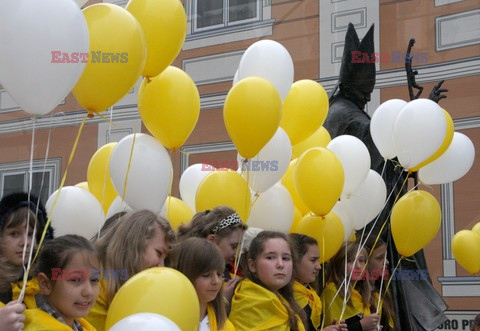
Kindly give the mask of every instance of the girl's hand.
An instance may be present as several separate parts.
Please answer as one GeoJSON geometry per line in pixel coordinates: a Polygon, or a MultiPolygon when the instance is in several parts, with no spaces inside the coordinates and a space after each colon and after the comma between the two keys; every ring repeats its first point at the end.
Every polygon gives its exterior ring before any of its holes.
{"type": "Polygon", "coordinates": [[[375,331],[379,330],[378,327],[379,320],[379,316],[376,312],[375,314],[371,314],[366,316],[360,320],[361,325],[364,331],[375,331]]]}
{"type": "Polygon", "coordinates": [[[240,280],[240,278],[232,278],[225,284],[223,290],[224,297],[230,304],[232,299],[234,291],[234,290],[237,284],[240,280]]]}
{"type": "Polygon", "coordinates": [[[0,331],[19,331],[23,330],[25,317],[24,313],[25,309],[25,305],[21,303],[17,303],[17,301],[10,301],[7,305],[0,309],[0,331]]]}
{"type": "Polygon", "coordinates": [[[336,330],[341,331],[348,331],[347,325],[344,320],[340,321],[340,323],[338,323],[336,319],[334,319],[331,325],[323,329],[323,330],[330,331],[336,330]]]}

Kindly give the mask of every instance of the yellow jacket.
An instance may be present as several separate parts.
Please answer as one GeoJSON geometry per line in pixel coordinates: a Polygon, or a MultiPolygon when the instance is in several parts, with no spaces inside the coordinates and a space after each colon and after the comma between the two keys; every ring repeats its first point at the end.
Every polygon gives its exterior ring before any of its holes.
{"type": "Polygon", "coordinates": [[[293,286],[294,296],[295,300],[299,306],[303,309],[309,304],[311,311],[310,319],[316,330],[320,325],[322,310],[322,303],[320,298],[314,289],[308,288],[296,281],[295,281],[293,286]]]}
{"type": "MultiPolygon", "coordinates": [[[[27,309],[25,312],[26,319],[25,320],[25,326],[24,331],[72,331],[72,328],[65,324],[59,321],[52,316],[45,312],[37,308],[35,309],[27,309]]],[[[76,320],[81,324],[84,331],[95,331],[96,329],[91,325],[83,318],[80,318],[76,320]]]]}
{"type": "Polygon", "coordinates": [[[105,331],[105,326],[106,318],[108,310],[107,293],[107,285],[106,280],[102,279],[100,282],[100,292],[96,302],[93,307],[85,318],[97,331],[105,331]]]}
{"type": "Polygon", "coordinates": [[[231,322],[227,319],[222,329],[218,329],[215,312],[213,306],[208,304],[207,309],[207,313],[211,331],[235,331],[235,328],[231,322]]]}
{"type": "MultiPolygon", "coordinates": [[[[337,291],[337,287],[333,282],[329,282],[326,286],[322,293],[322,297],[325,308],[325,325],[330,325],[335,318],[339,321],[342,310],[344,300],[339,294],[333,299],[337,291]]],[[[347,302],[345,310],[342,319],[344,320],[362,313],[364,317],[365,316],[371,314],[369,305],[364,305],[363,300],[359,292],[354,289],[351,289],[352,293],[351,295],[350,302],[347,302]]]]}
{"type": "MultiPolygon", "coordinates": [[[[229,318],[235,327],[237,331],[262,330],[290,331],[288,317],[288,312],[282,301],[287,304],[284,298],[255,283],[247,278],[239,283],[235,291],[232,301],[231,312],[229,318]]],[[[301,320],[297,315],[298,326],[299,330],[304,331],[305,329],[301,320]]]]}
{"type": "MultiPolygon", "coordinates": [[[[23,302],[27,309],[33,309],[37,307],[35,296],[40,292],[39,285],[36,277],[31,278],[33,279],[27,281],[25,294],[23,302]]],[[[19,298],[23,284],[23,281],[15,283],[12,283],[11,287],[12,289],[12,300],[16,300],[19,298]]]]}

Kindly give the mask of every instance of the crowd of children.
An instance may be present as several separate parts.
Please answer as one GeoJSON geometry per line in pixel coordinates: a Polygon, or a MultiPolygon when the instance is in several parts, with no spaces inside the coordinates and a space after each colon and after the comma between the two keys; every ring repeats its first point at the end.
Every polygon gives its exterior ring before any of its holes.
{"type": "Polygon", "coordinates": [[[6,196],[0,203],[0,271],[2,278],[0,285],[0,330],[104,330],[108,308],[118,290],[129,278],[147,268],[169,266],[181,271],[194,285],[200,304],[200,318],[198,330],[380,330],[393,330],[395,318],[388,294],[381,294],[383,304],[379,305],[379,284],[363,277],[364,270],[389,267],[385,257],[386,243],[378,242],[369,256],[372,245],[363,247],[356,242],[343,247],[328,263],[328,270],[321,272],[319,247],[314,238],[301,234],[286,234],[261,230],[243,249],[242,271],[226,267],[237,262],[243,235],[247,227],[233,209],[221,206],[197,213],[189,224],[181,225],[176,236],[167,221],[150,211],[142,210],[116,215],[109,220],[99,234],[90,240],[74,235],[62,236],[54,239],[52,230],[48,229],[46,238],[30,272],[23,303],[18,302],[23,277],[30,247],[38,244],[45,226],[46,215],[36,198],[20,195],[12,199],[6,196]],[[123,271],[104,278],[99,270],[123,271]]]}

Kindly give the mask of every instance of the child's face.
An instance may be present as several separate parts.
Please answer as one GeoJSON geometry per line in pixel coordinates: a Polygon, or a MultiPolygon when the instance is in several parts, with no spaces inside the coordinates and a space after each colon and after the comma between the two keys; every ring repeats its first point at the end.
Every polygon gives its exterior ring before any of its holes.
{"type": "MultiPolygon", "coordinates": [[[[386,246],[387,245],[383,244],[374,249],[370,257],[368,264],[368,269],[371,270],[376,270],[380,272],[384,271],[383,270],[385,257],[386,255],[386,246]]],[[[387,269],[389,265],[388,259],[385,263],[385,268],[387,269]]]]}
{"type": "Polygon", "coordinates": [[[218,294],[222,286],[223,281],[222,274],[216,270],[211,271],[203,274],[196,278],[194,282],[194,286],[196,290],[200,302],[205,304],[210,302],[214,300],[218,294]]]}
{"type": "Polygon", "coordinates": [[[29,226],[29,231],[27,236],[26,229],[26,222],[22,223],[24,224],[14,227],[5,228],[2,234],[2,255],[7,258],[10,263],[17,266],[23,266],[22,257],[25,241],[27,241],[27,248],[25,256],[25,262],[27,262],[30,248],[32,241],[33,228],[29,226]]]}
{"type": "Polygon", "coordinates": [[[219,247],[222,252],[223,255],[226,262],[226,263],[233,262],[235,261],[236,251],[242,236],[243,232],[243,230],[239,228],[239,229],[234,230],[229,236],[222,238],[217,242],[217,246],[219,247]]]}
{"type": "Polygon", "coordinates": [[[365,274],[365,270],[364,270],[367,259],[367,253],[364,247],[362,249],[359,254],[357,259],[355,265],[353,264],[355,257],[356,252],[350,257],[348,258],[347,263],[347,273],[348,277],[351,273],[352,274],[351,280],[360,280],[364,279],[363,275],[365,274]],[[352,269],[354,269],[355,267],[355,272],[352,273],[352,269]]]}
{"type": "Polygon", "coordinates": [[[254,261],[250,259],[248,263],[249,268],[264,285],[272,291],[276,291],[284,287],[291,281],[293,265],[290,247],[284,239],[280,238],[273,238],[267,240],[264,244],[263,251],[254,261]]]}
{"type": "Polygon", "coordinates": [[[157,226],[153,237],[147,240],[147,244],[145,249],[144,256],[145,264],[146,268],[157,267],[163,267],[165,264],[165,260],[168,255],[168,250],[169,248],[166,239],[166,233],[157,226]]]}
{"type": "Polygon", "coordinates": [[[309,245],[306,253],[301,259],[298,266],[298,273],[297,277],[300,282],[304,284],[314,282],[318,274],[321,269],[321,266],[319,262],[319,250],[317,245],[309,245]]]}
{"type": "Polygon", "coordinates": [[[92,275],[92,269],[100,267],[98,259],[90,253],[85,251],[81,251],[74,254],[64,269],[68,277],[61,275],[59,280],[44,280],[47,276],[42,273],[39,276],[39,281],[42,294],[46,295],[48,303],[63,317],[69,326],[73,326],[73,320],[77,318],[85,317],[89,312],[95,303],[99,293],[99,282],[98,275],[92,275]]]}

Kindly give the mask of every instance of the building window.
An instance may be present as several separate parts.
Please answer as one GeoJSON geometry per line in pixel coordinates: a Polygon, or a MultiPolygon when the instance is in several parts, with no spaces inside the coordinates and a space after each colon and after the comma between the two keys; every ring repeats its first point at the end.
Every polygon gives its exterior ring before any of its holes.
{"type": "MultiPolygon", "coordinates": [[[[32,188],[31,193],[40,198],[40,200],[44,205],[57,186],[60,167],[60,159],[51,159],[47,161],[46,166],[44,166],[44,161],[34,161],[32,176],[32,188]]],[[[0,164],[0,190],[1,197],[16,192],[28,192],[29,182],[29,161],[24,162],[17,162],[9,164],[0,164]]]]}
{"type": "Polygon", "coordinates": [[[257,0],[212,0],[208,1],[202,0],[194,0],[194,31],[203,31],[208,29],[225,27],[237,24],[246,23],[260,20],[260,11],[261,1],[257,0]]]}

